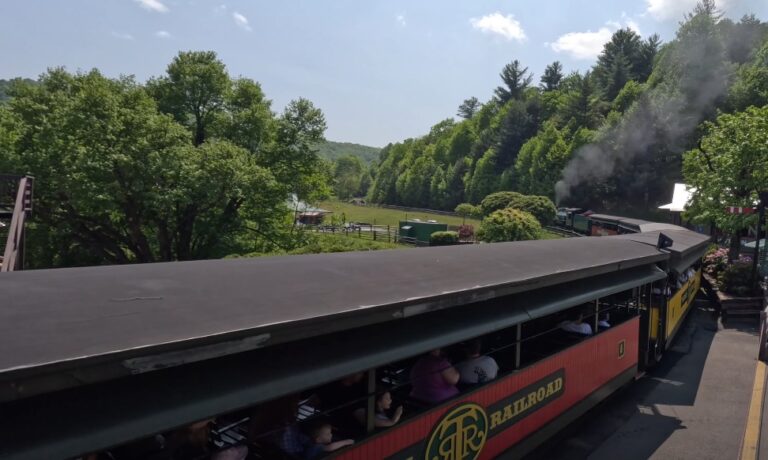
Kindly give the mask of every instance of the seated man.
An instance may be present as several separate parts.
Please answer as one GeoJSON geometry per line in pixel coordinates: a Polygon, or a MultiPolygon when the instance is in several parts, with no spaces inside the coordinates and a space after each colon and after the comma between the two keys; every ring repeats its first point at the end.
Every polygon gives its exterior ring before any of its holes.
{"type": "Polygon", "coordinates": [[[488,356],[481,355],[482,344],[480,339],[475,339],[466,343],[463,348],[464,354],[464,360],[457,365],[456,368],[460,375],[459,384],[470,385],[481,384],[496,378],[499,369],[498,365],[494,359],[488,356]]]}
{"type": "Polygon", "coordinates": [[[577,311],[577,312],[573,314],[572,319],[561,322],[558,326],[564,331],[578,334],[588,336],[593,334],[592,326],[583,321],[583,314],[581,311],[577,311]]]}

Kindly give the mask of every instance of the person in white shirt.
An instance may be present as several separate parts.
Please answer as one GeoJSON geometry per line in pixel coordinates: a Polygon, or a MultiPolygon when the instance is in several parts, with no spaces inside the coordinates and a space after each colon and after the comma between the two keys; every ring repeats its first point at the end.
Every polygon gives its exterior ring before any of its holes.
{"type": "Polygon", "coordinates": [[[587,336],[594,334],[592,328],[590,325],[583,321],[583,314],[579,312],[575,314],[572,320],[567,320],[562,322],[559,326],[562,330],[587,336]]]}
{"type": "Polygon", "coordinates": [[[495,379],[498,373],[499,367],[495,360],[489,356],[481,355],[482,344],[479,339],[475,339],[468,342],[464,345],[465,359],[454,367],[460,372],[459,384],[469,385],[480,384],[495,379]]]}

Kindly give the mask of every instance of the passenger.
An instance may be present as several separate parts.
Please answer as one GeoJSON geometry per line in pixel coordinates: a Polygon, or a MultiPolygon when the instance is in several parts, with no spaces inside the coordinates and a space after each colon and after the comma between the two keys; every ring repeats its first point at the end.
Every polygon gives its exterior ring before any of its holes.
{"type": "MultiPolygon", "coordinates": [[[[393,401],[389,391],[384,391],[379,393],[375,402],[375,410],[374,425],[376,428],[389,427],[393,426],[398,423],[403,413],[403,408],[401,404],[395,409],[391,417],[388,414],[392,406],[393,401]]],[[[361,407],[354,411],[354,416],[360,424],[366,425],[366,409],[361,407]]]]}
{"type": "Polygon", "coordinates": [[[413,367],[410,374],[412,385],[411,397],[424,402],[433,404],[442,402],[458,394],[459,390],[456,386],[460,378],[460,374],[442,354],[441,349],[435,349],[428,354],[420,358],[413,367]]]}
{"type": "Polygon", "coordinates": [[[480,339],[475,339],[466,343],[463,348],[465,353],[464,360],[455,366],[460,375],[459,383],[467,385],[481,384],[496,378],[499,368],[495,360],[489,356],[481,355],[482,344],[480,339]]]}
{"type": "Polygon", "coordinates": [[[611,327],[611,325],[609,322],[609,315],[606,313],[601,313],[599,318],[598,327],[600,329],[607,329],[611,327]]]}
{"type": "Polygon", "coordinates": [[[561,322],[559,326],[564,331],[583,335],[588,336],[593,334],[592,326],[583,321],[583,313],[579,311],[579,312],[574,313],[572,319],[561,322]]]}
{"type": "Polygon", "coordinates": [[[332,452],[347,446],[354,444],[354,440],[350,439],[346,439],[338,441],[333,441],[332,426],[326,422],[317,422],[310,427],[310,437],[312,442],[308,447],[304,453],[304,458],[310,460],[319,458],[325,453],[332,452]]]}

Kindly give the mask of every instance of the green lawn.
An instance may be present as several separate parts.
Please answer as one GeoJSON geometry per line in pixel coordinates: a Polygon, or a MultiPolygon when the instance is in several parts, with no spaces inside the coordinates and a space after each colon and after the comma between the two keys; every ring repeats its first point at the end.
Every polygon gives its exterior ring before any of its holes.
{"type": "Polygon", "coordinates": [[[378,225],[386,225],[397,226],[401,220],[410,219],[416,218],[424,221],[429,220],[435,220],[440,223],[445,223],[449,225],[460,225],[463,223],[469,224],[474,226],[476,230],[479,229],[480,221],[473,219],[462,219],[461,217],[419,212],[406,212],[399,210],[375,207],[373,206],[358,206],[353,204],[336,201],[325,201],[318,204],[320,208],[332,211],[334,216],[339,217],[343,214],[347,222],[363,222],[378,225]]]}

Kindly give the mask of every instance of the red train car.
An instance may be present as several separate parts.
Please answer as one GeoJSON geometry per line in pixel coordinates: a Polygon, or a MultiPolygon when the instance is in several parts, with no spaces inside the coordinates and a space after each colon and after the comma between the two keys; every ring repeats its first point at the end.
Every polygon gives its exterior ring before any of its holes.
{"type": "Polygon", "coordinates": [[[317,419],[337,427],[336,438],[353,437],[356,444],[330,453],[338,459],[479,459],[522,456],[634,377],[656,356],[666,315],[652,308],[652,287],[667,280],[669,270],[689,266],[705,243],[687,232],[674,235],[690,253],[660,251],[642,237],[583,238],[391,251],[31,271],[6,274],[1,280],[11,302],[0,306],[0,401],[0,459],[73,458],[96,452],[117,460],[179,457],[175,443],[161,440],[204,439],[203,455],[237,446],[259,459],[292,459],[281,433],[296,433],[317,419]],[[498,377],[467,389],[440,405],[422,405],[410,397],[409,369],[421,355],[442,347],[457,362],[453,347],[478,338],[499,367],[498,377]],[[319,388],[361,373],[364,390],[333,406],[317,397],[319,388]],[[396,405],[404,405],[403,418],[388,428],[376,428],[375,403],[382,391],[392,393],[396,405]],[[592,334],[575,336],[565,326],[568,322],[581,324],[592,334]],[[294,398],[302,403],[278,414],[276,407],[294,398]],[[364,419],[349,424],[351,411],[363,409],[364,419]],[[203,426],[205,436],[188,436],[190,429],[203,426]]]}
{"type": "Polygon", "coordinates": [[[639,318],[636,317],[616,327],[583,341],[525,369],[511,374],[481,388],[433,409],[417,418],[373,437],[340,454],[334,458],[350,460],[385,459],[396,460],[446,458],[469,459],[493,459],[505,452],[511,458],[518,457],[570,422],[616,389],[630,381],[637,375],[639,318]]]}

